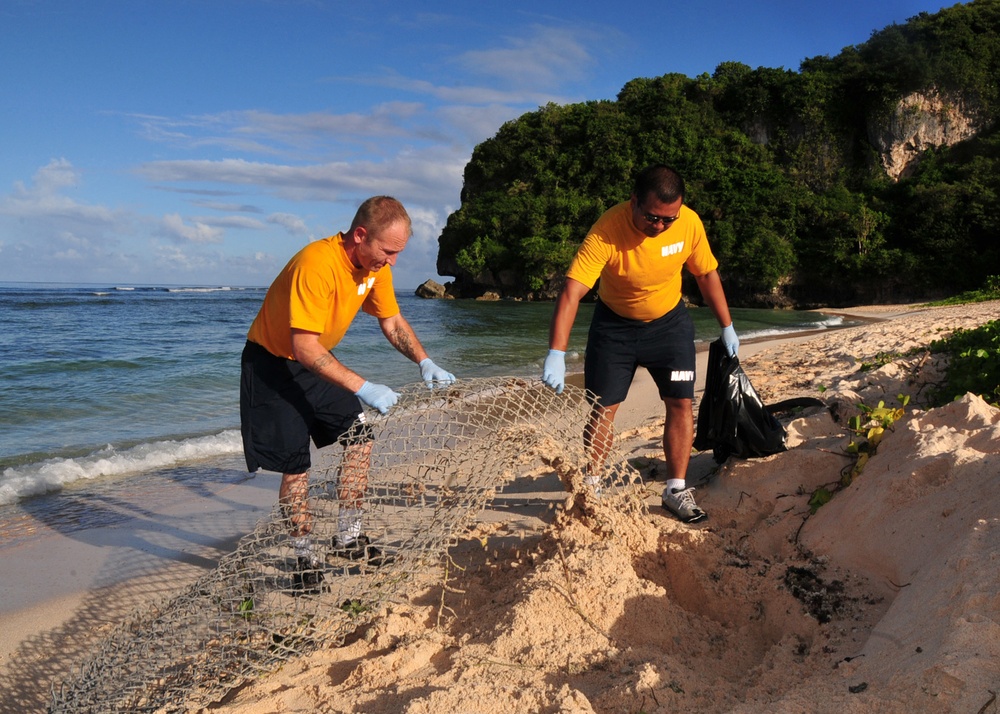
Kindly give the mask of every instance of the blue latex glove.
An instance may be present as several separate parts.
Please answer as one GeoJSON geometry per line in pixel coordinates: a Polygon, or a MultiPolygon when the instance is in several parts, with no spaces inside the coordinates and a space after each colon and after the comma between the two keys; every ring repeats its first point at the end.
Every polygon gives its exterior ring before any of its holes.
{"type": "Polygon", "coordinates": [[[739,340],[732,324],[722,328],[721,339],[730,357],[738,357],[739,340]]]}
{"type": "Polygon", "coordinates": [[[565,352],[560,350],[550,349],[544,361],[542,379],[543,383],[555,390],[556,394],[560,394],[564,391],[566,370],[565,361],[565,352]]]}
{"type": "Polygon", "coordinates": [[[363,403],[376,409],[382,414],[386,414],[392,406],[396,404],[400,395],[392,390],[387,386],[373,383],[366,381],[355,394],[363,403]]]}
{"type": "Polygon", "coordinates": [[[432,389],[436,386],[445,386],[453,383],[457,380],[454,375],[437,366],[430,358],[425,358],[418,363],[421,371],[421,376],[428,388],[432,389]]]}

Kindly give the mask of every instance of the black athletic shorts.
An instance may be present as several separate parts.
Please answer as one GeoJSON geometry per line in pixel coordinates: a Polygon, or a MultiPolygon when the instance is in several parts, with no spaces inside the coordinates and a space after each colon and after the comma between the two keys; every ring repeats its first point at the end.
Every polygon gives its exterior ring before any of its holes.
{"type": "Polygon", "coordinates": [[[277,357],[258,344],[248,341],[242,353],[240,405],[241,427],[247,470],[253,473],[260,468],[281,473],[305,473],[310,467],[310,437],[318,449],[348,436],[351,441],[363,442],[371,440],[370,426],[364,425],[352,431],[356,423],[364,421],[364,412],[360,400],[350,391],[325,381],[296,361],[277,357]]]}
{"type": "Polygon", "coordinates": [[[638,366],[642,366],[648,370],[658,388],[660,399],[670,398],[693,399],[696,358],[694,342],[694,324],[682,300],[676,307],[662,317],[646,322],[621,317],[602,303],[597,303],[590,328],[585,357],[585,387],[596,394],[603,406],[611,406],[624,402],[638,366]]]}

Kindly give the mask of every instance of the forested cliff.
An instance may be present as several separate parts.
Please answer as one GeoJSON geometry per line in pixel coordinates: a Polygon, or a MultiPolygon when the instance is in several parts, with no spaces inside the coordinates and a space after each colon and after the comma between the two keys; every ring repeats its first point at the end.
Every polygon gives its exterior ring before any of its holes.
{"type": "MultiPolygon", "coordinates": [[[[608,207],[628,198],[634,172],[651,163],[663,162],[678,169],[687,182],[686,203],[702,216],[732,305],[748,306],[811,306],[925,299],[980,287],[988,276],[1000,274],[1000,137],[996,120],[1000,89],[1000,0],[976,0],[885,28],[839,54],[805,59],[797,71],[723,63],[713,73],[691,78],[677,74],[635,79],[624,85],[616,100],[546,106],[503,125],[495,136],[477,146],[465,170],[461,208],[451,214],[439,240],[438,273],[456,278],[447,288],[454,297],[477,297],[491,291],[502,297],[551,300],[559,290],[564,272],[589,227],[608,207]]],[[[697,289],[686,283],[685,294],[697,302],[697,289]]]]}

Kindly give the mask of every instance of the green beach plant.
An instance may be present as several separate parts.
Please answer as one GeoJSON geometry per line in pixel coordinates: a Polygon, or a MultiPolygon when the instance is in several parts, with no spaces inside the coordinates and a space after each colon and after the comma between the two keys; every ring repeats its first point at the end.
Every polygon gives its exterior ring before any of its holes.
{"type": "Polygon", "coordinates": [[[908,395],[898,394],[900,407],[888,407],[881,399],[874,408],[861,402],[858,406],[861,413],[848,419],[848,429],[851,435],[850,440],[845,450],[852,460],[841,472],[840,478],[837,482],[819,487],[812,493],[808,502],[811,515],[832,499],[835,493],[851,485],[862,472],[868,461],[875,453],[884,436],[903,415],[910,400],[908,395]]]}
{"type": "Polygon", "coordinates": [[[901,357],[901,353],[881,351],[875,355],[874,360],[870,362],[866,361],[861,362],[859,369],[862,372],[872,371],[892,362],[901,357]]]}
{"type": "Polygon", "coordinates": [[[969,392],[976,394],[995,406],[1000,405],[1000,320],[994,320],[974,329],[958,329],[949,338],[932,341],[930,351],[949,355],[944,383],[933,391],[931,397],[934,405],[940,405],[958,398],[969,392]]]}

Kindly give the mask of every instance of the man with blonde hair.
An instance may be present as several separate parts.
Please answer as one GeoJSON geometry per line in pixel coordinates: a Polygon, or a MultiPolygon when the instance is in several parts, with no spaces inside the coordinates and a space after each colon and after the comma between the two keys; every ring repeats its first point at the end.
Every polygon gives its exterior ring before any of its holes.
{"type": "Polygon", "coordinates": [[[382,554],[362,530],[362,505],[368,474],[372,438],[370,430],[351,428],[365,420],[363,404],[386,414],[400,396],[386,385],[372,383],[339,361],[331,351],[342,340],[359,309],[376,317],[386,340],[402,354],[419,365],[422,378],[429,387],[454,383],[455,377],[433,363],[401,312],[394,293],[391,269],[411,236],[411,220],[401,203],[390,196],[375,196],[361,203],[349,230],[311,243],[293,256],[271,285],[250,328],[241,363],[241,426],[247,467],[251,473],[260,468],[283,473],[278,499],[289,526],[297,558],[296,587],[315,590],[322,580],[321,557],[312,541],[313,517],[307,502],[311,439],[318,449],[339,441],[345,449],[338,480],[338,531],[333,543],[334,555],[379,564],[382,554]]]}

